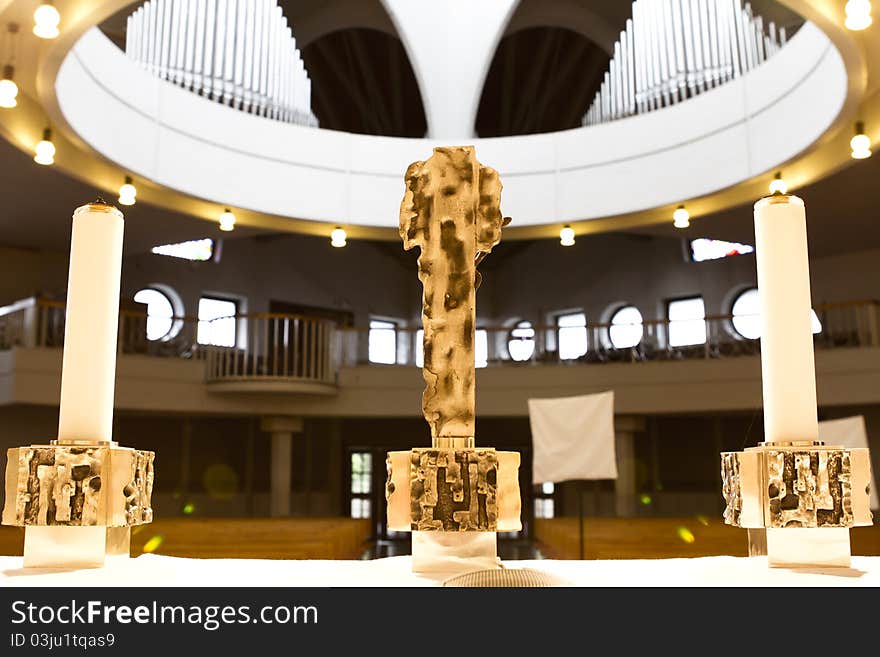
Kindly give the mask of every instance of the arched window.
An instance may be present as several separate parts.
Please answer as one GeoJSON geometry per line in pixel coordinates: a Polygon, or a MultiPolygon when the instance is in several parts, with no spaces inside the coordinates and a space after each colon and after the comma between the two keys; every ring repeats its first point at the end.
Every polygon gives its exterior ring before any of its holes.
{"type": "Polygon", "coordinates": [[[146,333],[147,339],[153,341],[171,339],[180,327],[175,327],[174,316],[174,308],[171,300],[168,295],[158,289],[150,287],[142,289],[135,294],[133,299],[137,303],[145,304],[147,308],[147,314],[146,333]]]}
{"type": "Polygon", "coordinates": [[[611,318],[608,336],[612,347],[619,349],[631,348],[636,346],[641,342],[643,335],[643,316],[635,306],[628,305],[622,307],[615,311],[611,318]]]}
{"type": "MultiPolygon", "coordinates": [[[[759,339],[761,334],[760,325],[760,312],[759,293],[757,288],[750,288],[740,293],[736,298],[731,308],[732,322],[735,331],[745,339],[759,339]]],[[[822,325],[815,311],[811,309],[811,326],[813,334],[821,333],[822,325]]]]}
{"type": "Polygon", "coordinates": [[[535,350],[535,331],[530,322],[526,321],[519,321],[509,333],[508,344],[508,352],[512,360],[517,361],[526,361],[531,358],[535,350]]]}

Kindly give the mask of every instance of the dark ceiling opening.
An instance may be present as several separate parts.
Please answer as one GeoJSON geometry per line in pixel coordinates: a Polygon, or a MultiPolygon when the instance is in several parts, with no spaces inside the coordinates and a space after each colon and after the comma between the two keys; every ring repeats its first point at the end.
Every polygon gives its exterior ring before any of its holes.
{"type": "Polygon", "coordinates": [[[322,128],[365,134],[416,138],[426,136],[427,125],[418,84],[404,48],[399,39],[372,29],[355,28],[338,31],[323,36],[308,44],[302,52],[303,59],[312,81],[312,108],[322,128]]]}
{"type": "Polygon", "coordinates": [[[497,49],[486,79],[476,121],[476,132],[481,137],[491,137],[540,133],[580,127],[582,118],[600,85],[609,62],[609,56],[597,45],[579,33],[556,27],[535,27],[516,32],[502,39],[497,49]]]}

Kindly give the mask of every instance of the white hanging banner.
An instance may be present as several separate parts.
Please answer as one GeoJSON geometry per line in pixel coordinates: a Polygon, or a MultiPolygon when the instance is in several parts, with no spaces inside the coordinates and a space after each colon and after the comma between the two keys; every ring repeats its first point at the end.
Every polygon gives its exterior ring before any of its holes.
{"type": "Polygon", "coordinates": [[[616,479],[618,475],[616,461],[614,423],[614,392],[610,391],[591,395],[549,399],[529,399],[528,404],[533,444],[533,484],[577,480],[616,479]]]}
{"type": "MultiPolygon", "coordinates": [[[[848,448],[869,448],[865,422],[863,416],[850,417],[819,422],[819,440],[828,445],[838,445],[848,448]]],[[[870,509],[880,509],[880,502],[874,474],[872,471],[870,487],[870,509]]]]}

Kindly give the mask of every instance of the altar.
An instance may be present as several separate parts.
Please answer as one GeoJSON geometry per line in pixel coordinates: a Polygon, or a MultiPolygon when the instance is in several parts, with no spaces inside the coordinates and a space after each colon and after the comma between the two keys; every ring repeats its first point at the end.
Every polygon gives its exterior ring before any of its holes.
{"type": "MultiPolygon", "coordinates": [[[[252,559],[194,559],[145,554],[136,558],[118,561],[100,569],[67,570],[59,569],[22,569],[22,557],[0,557],[0,587],[330,587],[440,587],[445,577],[412,573],[411,556],[401,556],[370,560],[274,560],[252,559]]],[[[543,572],[576,587],[841,587],[880,587],[880,556],[853,556],[850,568],[826,568],[804,569],[768,568],[766,558],[752,557],[712,556],[697,558],[619,560],[528,560],[502,562],[505,569],[527,568],[543,572]]]]}

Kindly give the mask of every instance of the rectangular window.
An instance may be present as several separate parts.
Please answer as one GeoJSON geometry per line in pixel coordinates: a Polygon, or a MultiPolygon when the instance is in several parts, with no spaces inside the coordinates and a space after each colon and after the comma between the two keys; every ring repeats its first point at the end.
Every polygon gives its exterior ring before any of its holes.
{"type": "Polygon", "coordinates": [[[560,360],[576,359],[586,354],[588,349],[586,318],[583,312],[556,315],[558,355],[560,360]]]}
{"type": "Polygon", "coordinates": [[[371,518],[371,500],[367,498],[351,498],[351,518],[371,518]]]}
{"type": "Polygon", "coordinates": [[[350,484],[350,510],[352,518],[371,518],[372,478],[372,454],[368,452],[351,452],[350,484]]]}
{"type": "Polygon", "coordinates": [[[237,335],[236,331],[238,304],[235,300],[204,296],[199,299],[197,339],[199,344],[229,347],[234,347],[237,343],[237,335]]]}
{"type": "Polygon", "coordinates": [[[534,508],[534,514],[535,518],[553,518],[555,510],[555,485],[551,482],[545,482],[539,487],[535,487],[534,508]]]}
{"type": "Polygon", "coordinates": [[[668,332],[668,345],[674,347],[704,344],[707,338],[705,315],[705,306],[702,297],[693,297],[669,301],[667,306],[668,332]]]}
{"type": "Polygon", "coordinates": [[[397,324],[391,321],[377,320],[370,320],[368,355],[369,362],[383,364],[395,364],[397,359],[397,324]]]}
{"type": "Polygon", "coordinates": [[[420,368],[424,367],[424,329],[418,329],[415,335],[414,356],[414,360],[416,367],[420,368]]]}
{"type": "Polygon", "coordinates": [[[475,368],[484,368],[488,366],[488,332],[484,329],[476,329],[475,334],[475,368]]]}
{"type": "MultiPolygon", "coordinates": [[[[485,329],[476,329],[475,334],[475,368],[484,368],[488,366],[488,331],[485,329]]],[[[419,329],[416,333],[414,350],[414,360],[416,367],[421,368],[424,366],[424,333],[423,329],[419,329]]]]}

